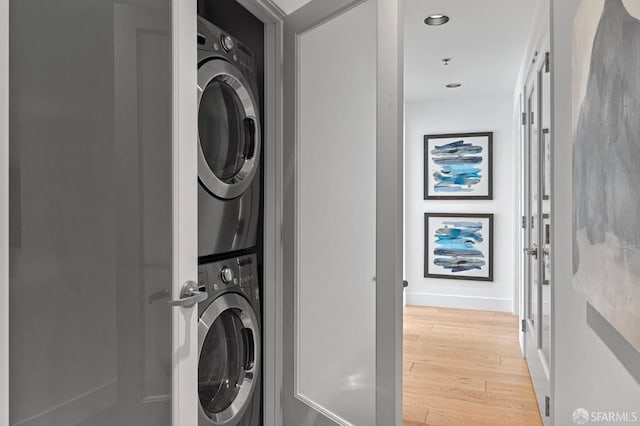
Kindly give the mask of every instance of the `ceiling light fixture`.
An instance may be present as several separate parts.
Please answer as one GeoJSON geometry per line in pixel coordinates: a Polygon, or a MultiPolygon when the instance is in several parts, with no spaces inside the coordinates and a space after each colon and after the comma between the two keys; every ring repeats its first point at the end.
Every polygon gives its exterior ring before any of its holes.
{"type": "Polygon", "coordinates": [[[458,88],[459,88],[463,85],[460,83],[449,83],[451,84],[447,84],[446,87],[451,89],[458,88]]]}
{"type": "Polygon", "coordinates": [[[450,21],[449,17],[443,14],[435,14],[428,16],[424,21],[425,24],[431,26],[438,26],[443,25],[449,22],[450,21]]]}

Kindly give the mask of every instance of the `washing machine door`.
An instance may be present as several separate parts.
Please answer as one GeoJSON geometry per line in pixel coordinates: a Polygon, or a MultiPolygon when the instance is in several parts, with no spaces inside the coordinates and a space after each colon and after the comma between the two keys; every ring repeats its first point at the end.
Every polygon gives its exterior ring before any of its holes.
{"type": "Polygon", "coordinates": [[[260,333],[256,316],[252,307],[244,297],[235,293],[228,293],[214,300],[203,313],[199,322],[199,351],[198,380],[200,406],[199,425],[235,425],[241,419],[251,402],[259,376],[260,356],[260,333]]]}
{"type": "Polygon", "coordinates": [[[258,167],[261,147],[261,137],[258,105],[252,89],[247,80],[237,67],[222,59],[213,59],[201,65],[198,70],[198,135],[199,147],[198,170],[199,179],[206,189],[214,195],[224,199],[231,199],[239,196],[249,187],[258,167]]]}

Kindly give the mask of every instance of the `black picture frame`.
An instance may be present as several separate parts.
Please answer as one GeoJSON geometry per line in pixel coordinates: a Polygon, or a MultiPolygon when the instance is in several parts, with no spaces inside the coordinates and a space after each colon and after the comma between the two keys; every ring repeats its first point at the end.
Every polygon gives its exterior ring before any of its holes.
{"type": "Polygon", "coordinates": [[[433,278],[490,282],[494,281],[493,270],[494,236],[494,215],[481,213],[476,214],[464,213],[424,213],[424,278],[433,278]],[[487,220],[489,229],[487,233],[488,237],[488,252],[487,265],[488,273],[486,277],[471,276],[465,275],[454,275],[442,274],[430,272],[430,266],[429,255],[433,247],[433,236],[429,234],[430,225],[430,221],[435,218],[454,219],[480,219],[487,220]]]}
{"type": "Polygon", "coordinates": [[[493,132],[476,132],[474,133],[458,133],[440,134],[424,135],[424,151],[423,155],[424,167],[424,174],[423,178],[424,190],[424,200],[493,200],[493,132]],[[488,190],[486,195],[435,195],[430,192],[430,188],[432,183],[432,177],[435,171],[435,164],[431,161],[430,156],[431,152],[429,148],[430,141],[441,139],[470,138],[473,137],[487,137],[487,166],[488,176],[486,177],[488,182],[488,190]]]}

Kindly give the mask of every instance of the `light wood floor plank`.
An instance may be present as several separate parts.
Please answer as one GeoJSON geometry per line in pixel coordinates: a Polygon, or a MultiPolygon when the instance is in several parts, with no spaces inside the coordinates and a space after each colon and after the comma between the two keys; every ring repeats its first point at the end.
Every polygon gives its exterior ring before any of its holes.
{"type": "Polygon", "coordinates": [[[408,306],[405,310],[404,321],[404,411],[403,420],[405,426],[431,425],[436,426],[481,425],[540,426],[541,421],[526,362],[521,355],[518,340],[517,318],[511,314],[500,312],[463,310],[456,309],[408,306]]]}
{"type": "Polygon", "coordinates": [[[410,405],[404,405],[403,410],[403,420],[405,421],[414,422],[421,425],[425,423],[428,411],[426,408],[419,407],[415,407],[410,405]]]}

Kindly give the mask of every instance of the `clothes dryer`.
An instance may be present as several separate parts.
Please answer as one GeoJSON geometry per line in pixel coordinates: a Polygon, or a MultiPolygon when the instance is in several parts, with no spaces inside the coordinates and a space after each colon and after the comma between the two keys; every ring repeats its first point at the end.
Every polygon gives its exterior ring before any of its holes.
{"type": "Polygon", "coordinates": [[[198,215],[198,257],[204,258],[252,248],[256,245],[261,202],[260,177],[261,128],[258,97],[256,64],[253,53],[236,39],[204,19],[198,16],[198,75],[198,215]]]}

